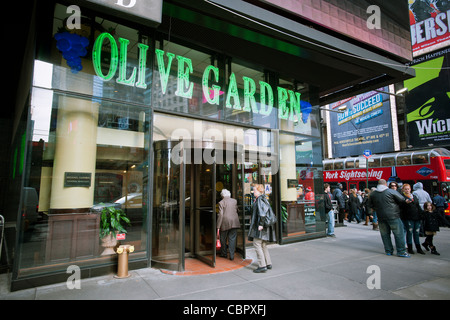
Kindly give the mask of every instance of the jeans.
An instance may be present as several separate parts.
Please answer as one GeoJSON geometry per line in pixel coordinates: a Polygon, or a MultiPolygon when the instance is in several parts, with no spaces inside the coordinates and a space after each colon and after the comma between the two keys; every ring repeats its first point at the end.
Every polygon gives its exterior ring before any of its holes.
{"type": "Polygon", "coordinates": [[[396,219],[392,219],[381,221],[379,221],[379,227],[380,233],[386,254],[392,254],[394,250],[391,239],[391,230],[393,234],[397,251],[397,255],[401,255],[406,253],[404,231],[402,219],[398,218],[396,219]]]}
{"type": "Polygon", "coordinates": [[[404,220],[404,226],[406,229],[406,242],[408,245],[412,245],[412,240],[414,240],[414,244],[420,244],[419,234],[420,230],[421,222],[420,220],[414,221],[416,220],[404,220]]]}
{"type": "Polygon", "coordinates": [[[374,223],[378,223],[377,216],[376,212],[374,211],[372,212],[373,220],[372,222],[374,223]]]}
{"type": "Polygon", "coordinates": [[[328,212],[328,230],[327,235],[332,235],[334,234],[335,220],[334,214],[334,210],[333,209],[328,212]]]}

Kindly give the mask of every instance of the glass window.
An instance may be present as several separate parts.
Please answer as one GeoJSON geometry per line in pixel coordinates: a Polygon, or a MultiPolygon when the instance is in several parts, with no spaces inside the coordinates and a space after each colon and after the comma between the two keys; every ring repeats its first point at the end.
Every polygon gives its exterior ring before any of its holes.
{"type": "Polygon", "coordinates": [[[414,153],[412,157],[413,164],[422,164],[427,163],[429,162],[428,153],[414,153]]]}
{"type": "Polygon", "coordinates": [[[101,98],[110,98],[150,105],[151,72],[149,68],[150,64],[149,58],[152,51],[150,38],[136,30],[101,17],[89,18],[83,16],[81,20],[81,29],[73,31],[65,28],[65,22],[68,15],[66,11],[67,7],[56,3],[53,28],[52,49],[40,50],[40,60],[52,63],[53,67],[52,88],[61,90],[91,95],[101,98]]]}
{"type": "Polygon", "coordinates": [[[397,155],[397,164],[398,166],[411,165],[411,154],[409,153],[405,153],[403,154],[401,153],[397,155]]]}
{"type": "Polygon", "coordinates": [[[353,169],[355,166],[355,160],[353,159],[347,159],[345,163],[345,168],[348,169],[353,169]]]}
{"type": "MultiPolygon", "coordinates": [[[[136,250],[130,255],[130,260],[147,258],[146,216],[149,142],[150,112],[144,105],[150,103],[149,69],[146,65],[149,48],[149,39],[135,30],[99,17],[81,17],[81,29],[64,30],[67,6],[55,4],[52,39],[42,39],[39,43],[51,46],[38,48],[38,58],[35,62],[31,104],[30,136],[22,141],[29,146],[28,162],[24,164],[24,195],[22,205],[28,212],[24,215],[19,246],[18,265],[20,277],[57,271],[65,271],[69,265],[90,266],[117,263],[116,253],[110,249],[120,243],[132,244],[136,250]],[[117,218],[121,223],[121,227],[117,227],[117,218]]],[[[47,33],[43,32],[39,35],[45,37],[47,33]]]]}
{"type": "Polygon", "coordinates": [[[216,86],[219,87],[223,80],[221,72],[218,67],[218,62],[208,53],[189,48],[175,43],[164,40],[160,49],[156,50],[154,69],[155,76],[153,105],[156,108],[179,113],[198,115],[213,119],[220,119],[224,92],[222,88],[215,90],[216,86]],[[205,89],[207,92],[206,96],[203,88],[203,73],[209,76],[205,89]],[[211,70],[207,72],[209,65],[211,70]],[[211,104],[207,101],[215,101],[211,104]]]}
{"type": "Polygon", "coordinates": [[[380,166],[380,157],[378,156],[373,156],[371,157],[370,157],[368,162],[369,164],[369,168],[379,168],[380,166]]]}
{"type": "Polygon", "coordinates": [[[280,79],[278,89],[277,87],[278,101],[278,108],[285,108],[280,117],[280,129],[301,134],[316,136],[320,136],[320,127],[319,129],[320,120],[317,106],[314,112],[310,99],[309,86],[306,84],[284,79],[280,79]],[[299,108],[300,114],[295,108],[299,108]]]}
{"type": "Polygon", "coordinates": [[[448,159],[444,159],[444,163],[445,167],[446,170],[450,170],[450,160],[448,159]]]}
{"type": "Polygon", "coordinates": [[[324,160],[324,170],[333,170],[333,163],[334,162],[330,161],[325,162],[324,160]]]}
{"type": "Polygon", "coordinates": [[[321,168],[322,164],[321,160],[315,157],[313,153],[318,147],[316,140],[287,134],[280,134],[280,186],[281,202],[282,224],[282,233],[284,238],[288,238],[297,237],[307,233],[319,232],[324,230],[323,216],[318,213],[322,210],[317,206],[318,200],[323,194],[323,181],[320,177],[322,176],[321,168]]]}
{"type": "Polygon", "coordinates": [[[344,169],[344,160],[336,160],[334,163],[334,169],[338,170],[340,169],[344,169]]]}
{"type": "Polygon", "coordinates": [[[381,165],[382,167],[387,166],[395,166],[395,160],[394,156],[382,156],[381,159],[381,165]]]}
{"type": "Polygon", "coordinates": [[[275,89],[267,81],[264,73],[237,63],[232,62],[230,65],[232,69],[228,71],[229,76],[227,80],[227,90],[224,113],[224,119],[230,121],[250,125],[269,128],[278,128],[278,113],[274,103],[275,89]]]}
{"type": "MultiPolygon", "coordinates": [[[[148,150],[145,146],[149,139],[145,131],[149,126],[149,113],[138,107],[63,94],[46,89],[34,88],[32,94],[32,121],[34,125],[32,130],[29,153],[31,160],[28,164],[29,175],[26,179],[25,186],[27,196],[23,205],[28,206],[29,212],[24,221],[20,260],[20,273],[28,275],[53,270],[65,270],[70,264],[85,265],[103,264],[114,260],[115,252],[110,249],[117,245],[116,234],[122,234],[122,243],[133,244],[136,252],[129,256],[131,260],[146,256],[145,216],[147,199],[146,188],[148,165],[147,158],[148,150]],[[118,214],[127,218],[121,220],[122,228],[113,228],[114,220],[105,220],[107,211],[114,218],[118,214]],[[104,125],[103,115],[116,120],[113,125],[104,125]]],[[[42,72],[35,77],[42,77],[42,72]]]]}

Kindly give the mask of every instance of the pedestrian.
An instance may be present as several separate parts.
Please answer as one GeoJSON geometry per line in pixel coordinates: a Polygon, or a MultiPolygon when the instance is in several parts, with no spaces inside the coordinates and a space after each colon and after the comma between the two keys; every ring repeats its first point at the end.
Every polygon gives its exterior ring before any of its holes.
{"type": "Polygon", "coordinates": [[[411,200],[406,200],[397,191],[388,188],[386,180],[382,179],[378,181],[377,188],[370,194],[368,204],[372,208],[376,211],[378,219],[380,233],[386,254],[387,255],[392,255],[394,250],[391,239],[391,232],[393,233],[397,252],[397,256],[408,258],[410,257],[406,251],[403,224],[400,218],[400,205],[405,202],[409,202],[411,200]]]}
{"type": "MultiPolygon", "coordinates": [[[[378,220],[377,215],[375,210],[369,207],[368,202],[367,204],[368,210],[370,210],[371,215],[370,215],[372,219],[373,230],[375,231],[379,231],[378,222],[378,220]]],[[[368,193],[368,197],[370,197],[370,194],[377,189],[374,187],[373,186],[370,190],[366,189],[368,193]]]]}
{"type": "MultiPolygon", "coordinates": [[[[413,194],[416,195],[419,200],[420,207],[423,208],[425,202],[432,202],[432,200],[429,194],[423,189],[423,185],[421,182],[417,182],[417,183],[413,185],[413,194]]],[[[425,236],[423,228],[423,222],[420,233],[420,236],[425,236]]]]}
{"type": "Polygon", "coordinates": [[[433,239],[436,234],[439,230],[439,221],[443,222],[445,225],[450,226],[446,219],[444,219],[440,216],[435,207],[431,202],[425,202],[424,207],[424,230],[426,237],[425,241],[422,244],[428,252],[431,248],[431,254],[440,255],[437,251],[433,243],[433,239]]]}
{"type": "Polygon", "coordinates": [[[335,223],[334,210],[331,199],[332,197],[330,193],[330,186],[327,182],[324,185],[324,200],[325,212],[327,213],[328,223],[327,236],[331,237],[335,237],[334,232],[335,223]]]}
{"type": "Polygon", "coordinates": [[[252,215],[249,229],[248,240],[253,242],[254,248],[255,248],[258,260],[258,268],[252,271],[256,273],[266,272],[268,269],[272,269],[272,264],[269,252],[267,246],[268,242],[274,242],[276,238],[275,233],[274,226],[270,226],[268,227],[264,226],[264,218],[269,210],[271,210],[270,205],[264,192],[264,185],[260,184],[253,184],[253,193],[256,199],[252,206],[252,215]]]}
{"type": "Polygon", "coordinates": [[[399,187],[397,183],[398,182],[390,182],[389,184],[389,188],[397,191],[400,192],[399,187]]]}
{"type": "Polygon", "coordinates": [[[342,190],[343,186],[341,183],[338,183],[336,188],[333,191],[333,195],[332,193],[333,199],[334,200],[336,200],[338,204],[339,211],[338,216],[338,221],[341,225],[343,223],[345,214],[345,199],[344,199],[342,190]]]}
{"type": "Polygon", "coordinates": [[[368,226],[371,219],[371,217],[367,203],[370,190],[367,188],[365,188],[363,193],[362,194],[363,199],[361,207],[361,212],[363,212],[365,221],[364,225],[368,226]]]}
{"type": "Polygon", "coordinates": [[[354,217],[358,223],[360,223],[359,215],[359,211],[360,203],[357,194],[356,189],[350,189],[349,200],[349,210],[348,221],[350,224],[354,217]]]}
{"type": "Polygon", "coordinates": [[[227,238],[228,240],[228,250],[230,254],[230,260],[234,260],[234,255],[236,246],[237,232],[241,225],[239,220],[237,200],[232,198],[230,191],[226,189],[222,189],[221,193],[222,199],[219,203],[219,211],[217,223],[217,227],[219,231],[221,247],[219,256],[227,258],[227,238]]]}
{"type": "MultiPolygon", "coordinates": [[[[434,193],[434,195],[432,201],[433,205],[435,206],[438,213],[445,219],[445,209],[446,209],[448,204],[445,198],[440,195],[439,194],[436,190],[434,193]]],[[[439,226],[443,226],[442,224],[439,226]]]]}
{"type": "Polygon", "coordinates": [[[429,194],[423,189],[423,185],[421,182],[417,182],[417,183],[413,185],[413,190],[412,194],[416,195],[419,201],[421,207],[422,209],[425,203],[426,202],[432,202],[432,200],[429,194]]]}
{"type": "Polygon", "coordinates": [[[417,197],[411,193],[411,186],[405,182],[402,187],[402,196],[406,199],[404,200],[408,199],[412,202],[407,203],[405,202],[401,207],[401,218],[403,222],[406,233],[406,242],[408,249],[408,254],[414,254],[412,243],[413,239],[417,250],[417,253],[421,254],[425,254],[421,249],[419,236],[422,216],[423,216],[422,209],[420,206],[419,201],[417,197]]]}
{"type": "Polygon", "coordinates": [[[343,192],[342,198],[343,197],[345,204],[345,208],[344,213],[345,211],[344,220],[348,221],[349,209],[349,197],[348,192],[349,191],[345,190],[343,192]]]}

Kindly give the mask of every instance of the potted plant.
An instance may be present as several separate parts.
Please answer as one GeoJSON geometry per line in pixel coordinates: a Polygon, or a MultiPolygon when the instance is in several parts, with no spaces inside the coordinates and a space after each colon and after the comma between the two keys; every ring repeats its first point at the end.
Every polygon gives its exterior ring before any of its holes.
{"type": "Polygon", "coordinates": [[[100,238],[102,241],[102,246],[106,248],[101,255],[115,254],[113,248],[117,245],[116,234],[121,233],[127,233],[124,224],[131,225],[129,219],[123,210],[112,206],[107,206],[102,209],[100,219],[100,238]]]}

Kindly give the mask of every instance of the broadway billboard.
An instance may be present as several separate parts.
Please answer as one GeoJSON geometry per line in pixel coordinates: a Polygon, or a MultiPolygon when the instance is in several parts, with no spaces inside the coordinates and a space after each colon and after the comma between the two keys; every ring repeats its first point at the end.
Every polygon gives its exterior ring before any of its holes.
{"type": "Polygon", "coordinates": [[[450,1],[444,0],[414,0],[409,1],[411,33],[411,37],[414,56],[417,56],[449,46],[450,42],[450,21],[449,17],[450,13],[450,1]]]}
{"type": "MultiPolygon", "coordinates": [[[[372,153],[381,153],[394,151],[390,96],[385,93],[372,91],[330,105],[330,109],[336,110],[340,107],[347,106],[344,113],[330,113],[330,127],[332,150],[332,157],[341,157],[362,155],[365,149],[371,149],[372,153]]],[[[387,93],[390,89],[386,87],[382,89],[387,93]]]]}
{"type": "Polygon", "coordinates": [[[414,60],[412,66],[416,71],[416,77],[404,82],[404,86],[409,89],[409,93],[405,99],[406,108],[407,128],[408,144],[414,148],[423,148],[441,146],[450,146],[450,47],[433,53],[427,54],[414,60]]]}

